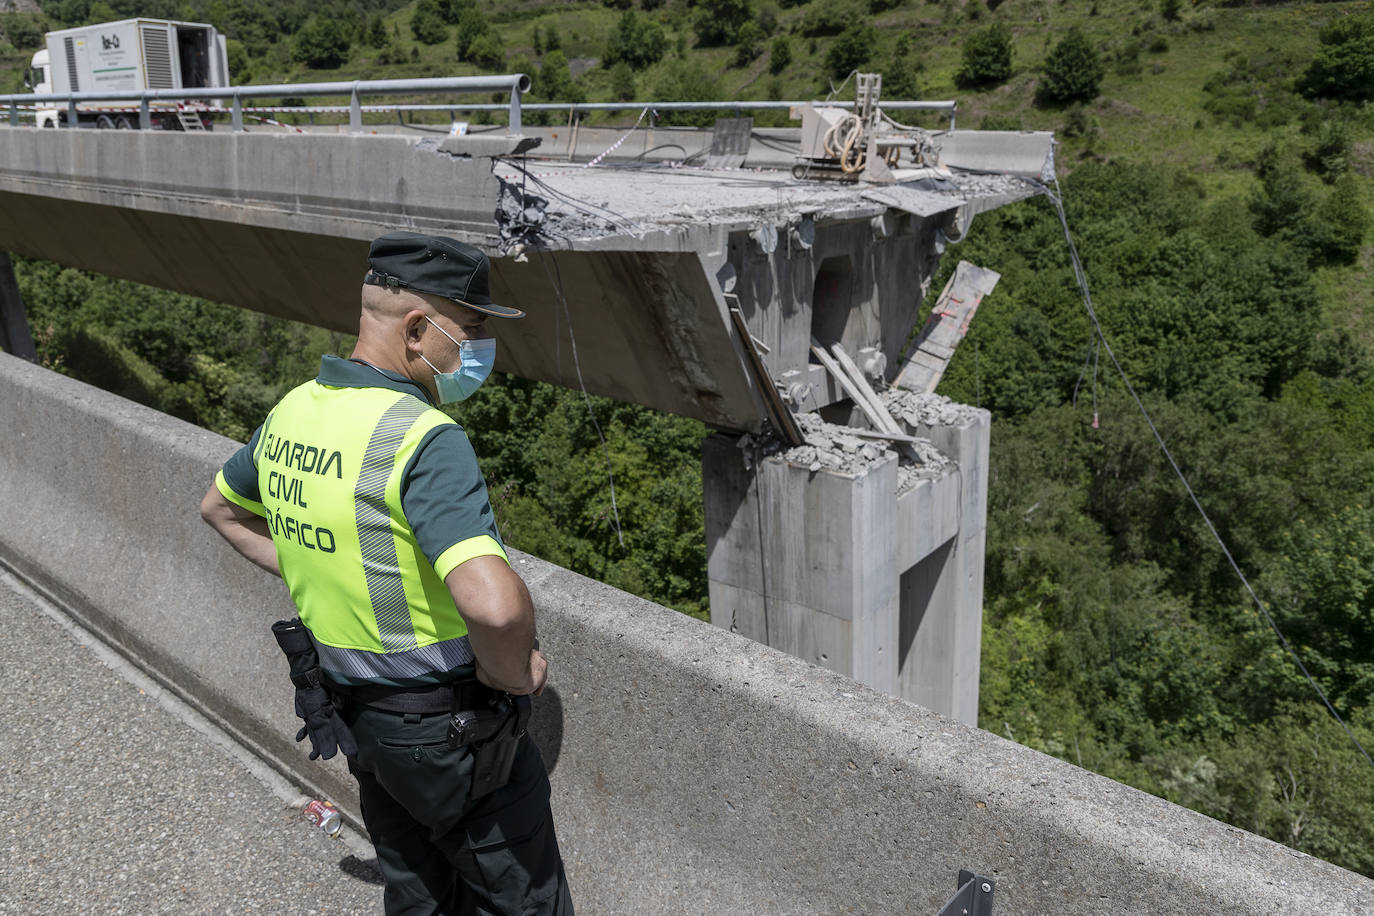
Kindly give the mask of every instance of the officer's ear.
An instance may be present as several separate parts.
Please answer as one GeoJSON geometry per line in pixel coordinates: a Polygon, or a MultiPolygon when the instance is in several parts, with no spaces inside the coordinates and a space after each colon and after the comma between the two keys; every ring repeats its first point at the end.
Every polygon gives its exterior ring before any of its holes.
{"type": "Polygon", "coordinates": [[[402,324],[403,335],[407,350],[419,354],[422,348],[423,339],[428,322],[424,311],[418,308],[409,310],[403,317],[402,324]]]}

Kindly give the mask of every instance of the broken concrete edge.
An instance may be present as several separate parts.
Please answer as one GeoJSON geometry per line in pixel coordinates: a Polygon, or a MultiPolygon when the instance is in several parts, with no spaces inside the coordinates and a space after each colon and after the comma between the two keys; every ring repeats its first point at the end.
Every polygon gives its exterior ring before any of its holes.
{"type": "Polygon", "coordinates": [[[816,473],[829,473],[852,478],[866,474],[869,468],[890,460],[890,454],[899,457],[896,496],[905,493],[924,480],[947,476],[957,468],[957,458],[944,453],[929,437],[930,429],[940,427],[958,428],[991,421],[987,411],[961,404],[941,395],[912,392],[891,387],[877,394],[905,433],[916,440],[911,443],[873,431],[826,422],[818,413],[798,412],[793,415],[804,436],[804,444],[789,449],[773,435],[744,433],[735,441],[747,470],[756,459],[778,461],[816,473]],[[899,450],[897,446],[908,444],[912,450],[899,450]]]}
{"type": "MultiPolygon", "coordinates": [[[[1115,912],[1162,912],[1197,907],[1236,913],[1374,908],[1374,882],[907,703],[529,556],[511,551],[536,601],[567,724],[554,777],[560,836],[588,906],[597,911],[673,912],[684,885],[694,886],[704,911],[790,912],[801,898],[825,908],[891,911],[947,898],[956,868],[968,866],[999,877],[999,901],[1011,912],[1061,911],[1091,900],[1115,912]],[[778,837],[807,836],[805,845],[775,845],[778,837]]],[[[200,522],[195,506],[213,471],[237,444],[10,356],[0,360],[0,505],[4,505],[3,552],[68,599],[103,617],[113,638],[196,706],[269,752],[303,786],[313,781],[348,808],[352,797],[338,758],[323,770],[288,741],[295,728],[283,666],[266,624],[292,613],[281,583],[239,559],[200,522]]]]}

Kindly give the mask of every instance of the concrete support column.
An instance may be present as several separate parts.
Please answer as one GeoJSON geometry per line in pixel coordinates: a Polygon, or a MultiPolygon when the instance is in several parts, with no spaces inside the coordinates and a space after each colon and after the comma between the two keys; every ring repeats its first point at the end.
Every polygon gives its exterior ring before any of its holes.
{"type": "Polygon", "coordinates": [[[0,251],[0,349],[31,362],[37,362],[36,348],[29,328],[23,302],[8,252],[0,251]]]}
{"type": "Polygon", "coordinates": [[[712,622],[891,694],[898,693],[898,606],[896,456],[890,453],[855,476],[794,466],[775,456],[747,464],[733,436],[713,435],[703,444],[703,476],[712,622]]]}
{"type": "Polygon", "coordinates": [[[930,440],[952,462],[898,488],[898,459],[891,451],[855,475],[797,467],[776,456],[760,460],[737,447],[735,437],[717,434],[703,444],[703,479],[712,623],[970,724],[977,721],[990,418],[987,412],[964,409],[956,426],[922,426],[913,432],[930,440]]]}
{"type": "Polygon", "coordinates": [[[987,473],[990,437],[990,414],[978,410],[959,426],[919,426],[914,434],[932,440],[942,453],[957,462],[958,492],[956,530],[952,536],[916,562],[900,578],[900,695],[972,725],[977,724],[987,499],[987,473]]]}

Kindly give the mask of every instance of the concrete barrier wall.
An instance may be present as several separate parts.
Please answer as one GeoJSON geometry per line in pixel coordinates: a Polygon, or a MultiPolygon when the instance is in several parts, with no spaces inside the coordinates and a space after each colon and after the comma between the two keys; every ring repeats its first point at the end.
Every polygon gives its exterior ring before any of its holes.
{"type": "MultiPolygon", "coordinates": [[[[553,690],[537,711],[537,734],[553,767],[558,825],[579,906],[585,913],[933,913],[949,897],[961,866],[996,878],[995,913],[1374,913],[1374,882],[900,700],[531,557],[514,553],[538,606],[542,640],[553,662],[553,690]]],[[[295,728],[284,665],[268,631],[270,621],[293,614],[283,585],[235,557],[198,518],[197,503],[233,442],[8,356],[0,354],[0,559],[62,600],[75,614],[300,781],[350,805],[354,800],[342,766],[310,763],[290,738],[295,728]]]]}

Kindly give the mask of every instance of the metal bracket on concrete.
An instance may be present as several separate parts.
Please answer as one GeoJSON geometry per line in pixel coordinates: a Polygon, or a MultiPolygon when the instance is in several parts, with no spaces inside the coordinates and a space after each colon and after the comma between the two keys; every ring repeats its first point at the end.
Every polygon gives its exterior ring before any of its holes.
{"type": "Polygon", "coordinates": [[[23,302],[16,280],[10,256],[7,252],[0,251],[0,349],[31,362],[37,362],[37,353],[27,320],[23,302]]]}
{"type": "Polygon", "coordinates": [[[966,869],[961,869],[959,873],[959,890],[941,909],[936,916],[991,916],[995,885],[993,878],[978,875],[966,869]]]}

